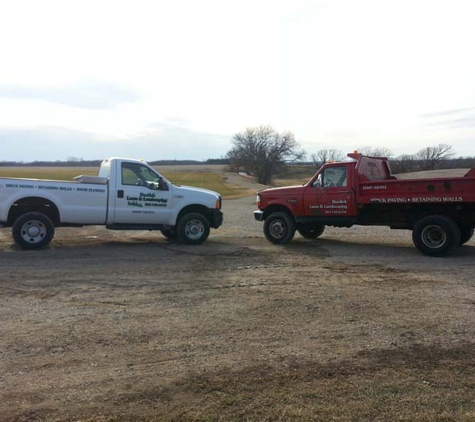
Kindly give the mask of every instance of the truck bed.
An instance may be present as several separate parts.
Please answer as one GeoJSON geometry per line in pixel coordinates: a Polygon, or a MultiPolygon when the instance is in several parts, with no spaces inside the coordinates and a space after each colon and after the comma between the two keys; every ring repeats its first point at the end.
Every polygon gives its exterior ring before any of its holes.
{"type": "Polygon", "coordinates": [[[442,203],[475,202],[475,176],[472,171],[465,170],[465,175],[458,177],[443,177],[403,178],[399,174],[397,178],[374,181],[360,181],[358,184],[357,195],[357,202],[361,204],[374,203],[442,203]]]}
{"type": "Polygon", "coordinates": [[[44,198],[59,206],[61,210],[60,216],[62,224],[105,224],[107,212],[107,203],[108,191],[107,178],[104,182],[98,183],[100,178],[96,178],[93,183],[87,183],[82,179],[74,181],[61,181],[34,179],[10,178],[0,178],[0,222],[6,223],[8,216],[8,211],[12,205],[21,198],[34,197],[44,198]]]}

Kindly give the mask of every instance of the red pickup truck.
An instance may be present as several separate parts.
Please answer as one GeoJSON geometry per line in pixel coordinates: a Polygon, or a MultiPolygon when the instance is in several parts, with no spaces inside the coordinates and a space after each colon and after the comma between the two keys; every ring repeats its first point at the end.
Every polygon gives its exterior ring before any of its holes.
{"type": "Polygon", "coordinates": [[[369,225],[388,226],[393,229],[405,229],[412,230],[413,241],[418,251],[431,256],[442,256],[471,239],[474,232],[475,222],[475,168],[467,172],[464,177],[411,179],[398,179],[391,174],[387,157],[368,157],[356,152],[348,154],[350,161],[324,164],[306,185],[267,189],[257,193],[258,210],[254,212],[255,220],[264,222],[264,234],[269,241],[276,244],[285,244],[292,240],[296,230],[305,238],[314,239],[322,234],[326,226],[349,227],[356,225],[369,225]]]}

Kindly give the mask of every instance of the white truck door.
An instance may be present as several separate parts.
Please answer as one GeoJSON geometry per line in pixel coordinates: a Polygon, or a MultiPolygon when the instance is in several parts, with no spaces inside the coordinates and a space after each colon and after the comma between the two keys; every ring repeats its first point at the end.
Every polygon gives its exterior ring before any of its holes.
{"type": "Polygon", "coordinates": [[[172,187],[157,173],[153,169],[143,164],[124,161],[117,163],[115,191],[110,194],[113,199],[113,224],[166,224],[171,213],[172,201],[172,187]]]}

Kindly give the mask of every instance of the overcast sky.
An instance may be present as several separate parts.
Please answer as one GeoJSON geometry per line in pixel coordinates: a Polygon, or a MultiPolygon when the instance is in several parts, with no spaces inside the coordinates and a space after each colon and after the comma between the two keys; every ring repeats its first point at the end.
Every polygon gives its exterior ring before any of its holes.
{"type": "Polygon", "coordinates": [[[336,148],[346,152],[365,146],[390,148],[395,155],[418,152],[422,147],[450,143],[458,155],[475,156],[475,2],[471,0],[90,0],[17,0],[2,2],[0,18],[0,161],[62,160],[72,157],[88,159],[121,156],[148,159],[204,159],[221,157],[230,149],[232,136],[250,126],[269,125],[280,131],[291,130],[309,155],[322,148],[336,148]]]}

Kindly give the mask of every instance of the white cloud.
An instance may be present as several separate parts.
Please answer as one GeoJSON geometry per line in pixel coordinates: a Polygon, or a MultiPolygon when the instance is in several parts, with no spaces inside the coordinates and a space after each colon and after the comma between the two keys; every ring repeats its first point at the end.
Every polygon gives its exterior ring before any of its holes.
{"type": "MultiPolygon", "coordinates": [[[[190,133],[204,133],[227,139],[245,127],[263,124],[294,132],[310,154],[320,148],[336,147],[351,150],[360,145],[385,146],[401,152],[411,153],[423,143],[434,144],[451,140],[457,153],[475,155],[475,151],[469,143],[475,136],[470,113],[446,126],[430,124],[420,116],[441,111],[475,108],[475,57],[471,53],[475,30],[472,19],[475,14],[475,4],[467,0],[239,0],[148,0],[127,1],[85,0],[80,2],[20,0],[3,4],[0,20],[0,127],[62,127],[75,133],[90,133],[95,143],[102,139],[130,139],[141,133],[148,133],[155,123],[178,117],[190,133]]],[[[198,156],[207,147],[191,142],[183,151],[198,156]]],[[[14,154],[22,160],[23,150],[10,146],[14,154]]]]}
{"type": "Polygon", "coordinates": [[[133,102],[141,98],[138,92],[129,87],[116,84],[111,82],[90,80],[84,80],[66,85],[12,85],[14,84],[4,85],[0,84],[0,98],[47,101],[73,107],[92,109],[105,109],[114,108],[123,103],[133,102]]]}
{"type": "Polygon", "coordinates": [[[213,134],[191,130],[178,121],[173,121],[155,123],[141,132],[124,137],[102,136],[90,132],[51,126],[46,127],[42,126],[26,128],[18,127],[8,127],[0,128],[0,144],[2,148],[0,155],[0,161],[21,161],[28,162],[58,159],[65,160],[69,157],[80,157],[86,159],[102,159],[113,156],[121,156],[133,158],[142,158],[148,161],[173,159],[178,160],[188,159],[203,160],[224,156],[230,147],[230,136],[213,134]],[[20,156],[17,151],[22,151],[20,156]]]}

